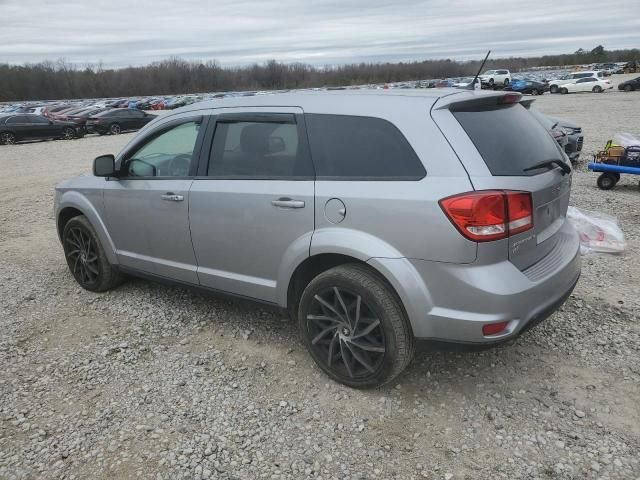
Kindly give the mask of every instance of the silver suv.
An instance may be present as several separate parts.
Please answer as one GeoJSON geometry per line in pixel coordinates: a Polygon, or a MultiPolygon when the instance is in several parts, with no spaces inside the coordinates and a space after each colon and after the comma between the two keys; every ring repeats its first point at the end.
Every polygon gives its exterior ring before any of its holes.
{"type": "Polygon", "coordinates": [[[117,157],[106,155],[94,159],[93,175],[74,178],[56,186],[56,224],[70,271],[81,286],[96,293],[117,286],[124,274],[160,279],[253,299],[285,308],[298,323],[305,344],[318,366],[334,379],[352,387],[376,387],[396,377],[411,362],[417,339],[481,346],[505,341],[529,328],[557,309],[571,292],[580,274],[578,235],[566,219],[572,176],[566,157],[548,132],[519,104],[520,94],[443,89],[436,91],[381,91],[305,92],[225,99],[195,104],[159,118],[142,129],[117,157]]]}

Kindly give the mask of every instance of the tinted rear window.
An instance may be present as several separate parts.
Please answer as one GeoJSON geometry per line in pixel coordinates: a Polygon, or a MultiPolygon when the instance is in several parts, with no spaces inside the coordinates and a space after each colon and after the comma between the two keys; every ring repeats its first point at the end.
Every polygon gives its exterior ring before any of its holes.
{"type": "Polygon", "coordinates": [[[312,157],[318,178],[342,180],[419,180],[427,174],[419,158],[401,132],[392,123],[378,118],[340,115],[306,114],[306,120],[312,157]]]}
{"type": "Polygon", "coordinates": [[[549,133],[525,108],[518,104],[475,109],[452,111],[454,115],[472,141],[483,158],[493,176],[519,176],[543,173],[544,169],[525,172],[525,168],[550,159],[563,159],[561,151],[549,133]]]}

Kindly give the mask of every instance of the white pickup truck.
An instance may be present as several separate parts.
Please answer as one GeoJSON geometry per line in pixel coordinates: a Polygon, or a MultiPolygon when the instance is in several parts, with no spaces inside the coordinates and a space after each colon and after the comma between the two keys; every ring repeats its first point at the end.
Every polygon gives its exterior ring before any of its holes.
{"type": "Polygon", "coordinates": [[[509,70],[503,69],[496,69],[494,70],[489,70],[483,73],[480,77],[482,84],[488,85],[492,88],[495,86],[503,86],[505,87],[509,85],[511,81],[511,75],[509,70]]]}

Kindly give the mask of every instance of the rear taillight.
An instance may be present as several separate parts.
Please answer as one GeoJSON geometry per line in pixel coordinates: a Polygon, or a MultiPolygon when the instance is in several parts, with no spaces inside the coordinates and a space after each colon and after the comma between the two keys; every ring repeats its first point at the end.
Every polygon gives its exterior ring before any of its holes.
{"type": "Polygon", "coordinates": [[[444,212],[457,229],[468,239],[479,242],[498,240],[530,229],[533,225],[533,218],[531,194],[527,192],[494,190],[470,192],[442,199],[439,203],[444,212]]]}

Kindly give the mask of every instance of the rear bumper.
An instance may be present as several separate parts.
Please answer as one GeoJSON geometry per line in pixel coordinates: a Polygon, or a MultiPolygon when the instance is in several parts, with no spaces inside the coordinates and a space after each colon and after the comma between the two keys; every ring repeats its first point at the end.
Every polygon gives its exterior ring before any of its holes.
{"type": "MultiPolygon", "coordinates": [[[[559,308],[570,294],[577,282],[581,271],[578,235],[568,221],[558,233],[557,244],[547,256],[524,271],[520,271],[508,260],[488,265],[442,263],[429,261],[405,259],[423,283],[424,288],[410,288],[399,292],[408,313],[416,338],[444,342],[482,345],[499,343],[510,339],[546,318],[559,308]],[[507,329],[497,335],[487,336],[482,335],[482,326],[488,323],[495,323],[508,321],[507,329]],[[426,298],[416,298],[418,291],[426,291],[426,298]],[[420,311],[418,306],[429,305],[425,310],[420,311]]],[[[387,264],[401,260],[386,260],[387,264]]]]}

